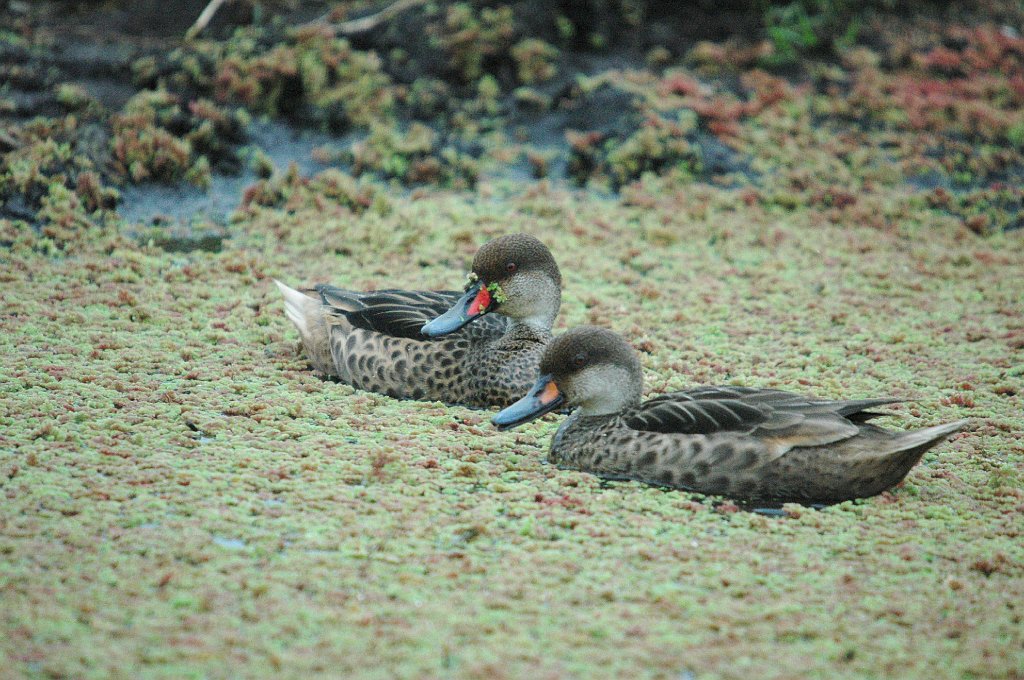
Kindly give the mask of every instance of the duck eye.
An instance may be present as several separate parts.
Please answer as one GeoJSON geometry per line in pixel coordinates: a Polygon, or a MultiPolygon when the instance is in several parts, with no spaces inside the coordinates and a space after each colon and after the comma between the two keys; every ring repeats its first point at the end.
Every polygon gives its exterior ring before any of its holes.
{"type": "Polygon", "coordinates": [[[587,362],[587,357],[585,353],[581,352],[576,355],[572,360],[573,366],[577,368],[581,367],[587,362]]]}
{"type": "Polygon", "coordinates": [[[516,263],[512,262],[510,262],[506,264],[506,268],[507,272],[511,274],[516,272],[518,268],[516,263]]]}

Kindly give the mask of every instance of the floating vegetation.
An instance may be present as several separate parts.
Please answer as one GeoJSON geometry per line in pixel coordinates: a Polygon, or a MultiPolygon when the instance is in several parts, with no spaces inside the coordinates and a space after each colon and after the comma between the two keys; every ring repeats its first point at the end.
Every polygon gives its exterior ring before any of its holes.
{"type": "Polygon", "coordinates": [[[149,3],[6,3],[0,35],[0,491],[0,656],[18,677],[748,677],[1017,677],[1022,666],[1024,450],[1024,243],[1024,142],[1019,1],[826,3],[474,2],[408,4],[386,21],[347,35],[339,28],[390,3],[336,3],[330,22],[308,24],[308,3],[228,3],[196,39],[180,41],[191,20],[149,3]],[[480,243],[515,230],[538,235],[562,264],[564,295],[557,331],[586,322],[612,327],[639,349],[650,395],[709,383],[779,388],[833,398],[888,394],[900,399],[879,422],[908,429],[969,417],[968,428],[926,456],[900,487],[873,499],[817,509],[794,504],[752,511],[731,501],[598,479],[543,463],[560,415],[502,434],[489,426],[487,412],[361,392],[311,375],[271,278],[299,287],[323,281],[356,289],[455,289],[480,243]],[[219,213],[131,219],[125,204],[214,194],[237,171],[219,213]]]}

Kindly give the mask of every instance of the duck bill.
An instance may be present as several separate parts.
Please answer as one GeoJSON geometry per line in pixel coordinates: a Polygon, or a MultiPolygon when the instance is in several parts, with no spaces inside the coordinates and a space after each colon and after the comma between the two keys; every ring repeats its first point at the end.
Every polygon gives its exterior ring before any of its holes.
{"type": "Polygon", "coordinates": [[[424,325],[421,329],[421,334],[427,337],[438,337],[450,334],[460,329],[477,318],[485,314],[493,308],[494,302],[490,292],[480,281],[472,285],[466,292],[448,311],[424,325]]]}
{"type": "Polygon", "coordinates": [[[551,375],[542,375],[530,390],[528,394],[493,417],[491,422],[500,430],[506,430],[531,421],[544,415],[556,409],[564,403],[565,399],[551,375]]]}

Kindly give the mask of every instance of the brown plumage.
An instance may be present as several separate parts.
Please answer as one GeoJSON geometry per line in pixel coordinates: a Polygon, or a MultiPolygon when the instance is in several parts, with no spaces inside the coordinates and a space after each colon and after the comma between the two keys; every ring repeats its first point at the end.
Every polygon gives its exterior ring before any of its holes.
{"type": "Polygon", "coordinates": [[[901,481],[927,450],[966,424],[965,420],[915,431],[895,432],[865,422],[878,415],[868,409],[897,401],[893,399],[826,401],[782,391],[735,387],[703,387],[659,396],[641,403],[642,373],[639,358],[623,338],[603,328],[579,327],[551,341],[540,363],[541,377],[528,395],[492,419],[501,428],[512,427],[563,405],[577,410],[560,426],[552,441],[550,460],[562,467],[587,471],[606,478],[631,479],[751,502],[795,502],[828,504],[878,494],[901,481]]]}
{"type": "Polygon", "coordinates": [[[334,377],[355,387],[395,397],[432,400],[478,406],[506,405],[518,397],[533,383],[544,346],[551,338],[550,329],[560,307],[561,274],[548,249],[531,235],[515,234],[487,242],[476,254],[466,292],[387,290],[359,293],[322,284],[303,292],[276,282],[285,299],[287,315],[299,331],[308,358],[316,373],[334,377]]]}

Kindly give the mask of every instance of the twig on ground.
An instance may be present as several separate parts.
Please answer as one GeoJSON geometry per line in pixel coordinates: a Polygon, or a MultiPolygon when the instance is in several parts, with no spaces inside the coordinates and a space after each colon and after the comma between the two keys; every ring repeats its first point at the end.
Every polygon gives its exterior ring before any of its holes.
{"type": "Polygon", "coordinates": [[[306,26],[326,25],[336,34],[349,35],[368,32],[384,22],[402,12],[419,5],[425,4],[427,0],[398,0],[376,13],[367,16],[337,24],[328,23],[329,13],[310,23],[306,26]]]}
{"type": "Polygon", "coordinates": [[[194,23],[188,30],[185,35],[185,39],[189,40],[195,37],[206,27],[220,7],[227,0],[210,0],[209,2],[194,23]]]}
{"type": "MultiPolygon", "coordinates": [[[[337,24],[329,23],[330,12],[305,25],[307,26],[326,26],[335,34],[349,35],[367,32],[400,13],[416,6],[425,4],[427,0],[397,0],[378,12],[367,16],[337,24]]],[[[185,35],[186,40],[193,39],[204,30],[218,10],[228,0],[210,0],[195,22],[188,30],[185,35]]]]}

